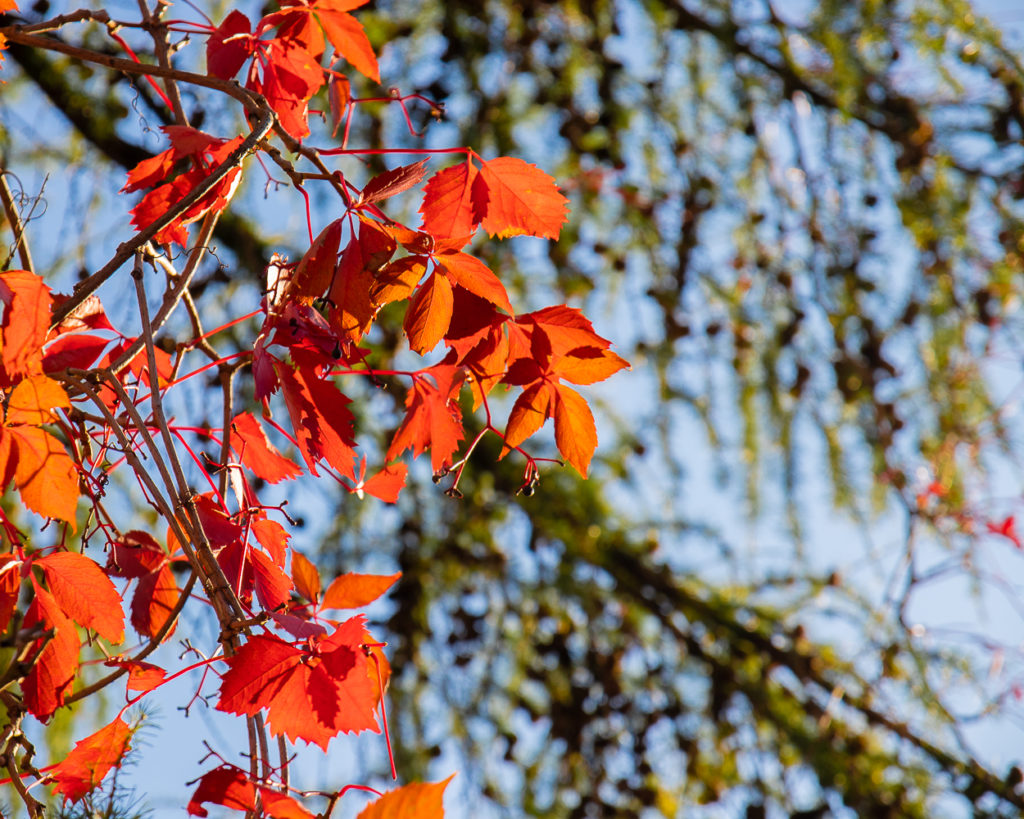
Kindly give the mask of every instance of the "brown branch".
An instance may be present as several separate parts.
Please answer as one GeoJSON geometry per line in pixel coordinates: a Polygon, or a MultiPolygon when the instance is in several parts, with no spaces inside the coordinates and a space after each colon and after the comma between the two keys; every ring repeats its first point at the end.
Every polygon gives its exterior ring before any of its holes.
{"type": "Polygon", "coordinates": [[[0,196],[7,219],[11,227],[17,252],[23,269],[31,272],[35,272],[32,258],[25,234],[25,225],[22,220],[7,180],[8,171],[0,167],[0,196]]]}

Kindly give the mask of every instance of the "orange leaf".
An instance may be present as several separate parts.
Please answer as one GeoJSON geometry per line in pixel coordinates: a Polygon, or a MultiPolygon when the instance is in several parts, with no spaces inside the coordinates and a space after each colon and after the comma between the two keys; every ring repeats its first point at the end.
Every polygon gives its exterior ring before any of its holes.
{"type": "Polygon", "coordinates": [[[587,385],[602,381],[622,369],[628,369],[631,365],[614,352],[593,347],[580,347],[553,362],[552,369],[559,377],[578,385],[587,385]]]}
{"type": "Polygon", "coordinates": [[[318,571],[312,563],[298,551],[292,550],[292,577],[295,589],[307,600],[315,604],[318,604],[321,588],[321,583],[318,571]]]}
{"type": "Polygon", "coordinates": [[[380,307],[390,303],[408,298],[413,292],[426,270],[427,257],[420,255],[410,255],[395,260],[380,271],[376,276],[370,290],[370,298],[374,305],[380,307]]]}
{"type": "Polygon", "coordinates": [[[405,450],[411,448],[415,458],[430,447],[432,468],[436,472],[450,462],[450,456],[456,450],[463,435],[460,410],[454,399],[462,382],[462,375],[458,368],[445,364],[438,364],[427,371],[434,377],[435,386],[424,378],[417,378],[406,396],[406,415],[395,434],[387,453],[387,460],[397,459],[405,450]]]}
{"type": "Polygon", "coordinates": [[[267,723],[271,733],[316,744],[326,750],[329,741],[341,731],[350,732],[368,730],[379,732],[374,715],[376,702],[375,687],[367,673],[367,659],[362,649],[363,617],[357,616],[340,625],[328,638],[308,638],[309,649],[297,648],[275,637],[253,636],[227,661],[229,668],[222,678],[218,710],[251,717],[263,710],[267,710],[267,723]]]}
{"type": "Polygon", "coordinates": [[[425,176],[425,167],[428,160],[424,159],[412,164],[395,168],[372,178],[364,187],[355,206],[359,207],[382,201],[416,186],[425,176]]]}
{"type": "MultiPolygon", "coordinates": [[[[435,174],[427,183],[424,189],[424,197],[420,212],[423,217],[423,231],[439,237],[463,237],[472,235],[483,217],[486,201],[480,201],[480,197],[474,199],[474,183],[479,172],[467,157],[467,161],[445,169],[435,174]]],[[[487,193],[482,188],[476,188],[478,192],[487,193]]]]}
{"type": "Polygon", "coordinates": [[[14,478],[23,502],[27,507],[41,516],[57,518],[68,522],[74,531],[74,525],[78,495],[78,479],[74,464],[58,440],[42,429],[33,426],[20,425],[4,429],[3,437],[10,436],[17,455],[14,478]]]}
{"type": "Polygon", "coordinates": [[[333,11],[318,9],[318,17],[328,39],[339,54],[343,57],[358,71],[376,82],[380,82],[379,69],[375,54],[362,26],[353,16],[342,11],[333,11]]]}
{"type": "Polygon", "coordinates": [[[232,430],[242,442],[240,446],[236,441],[232,444],[242,463],[260,478],[272,483],[294,478],[302,474],[302,469],[296,464],[282,455],[270,442],[261,424],[251,413],[246,412],[235,417],[232,422],[232,430]]]}
{"type": "Polygon", "coordinates": [[[321,296],[332,283],[337,263],[342,230],[342,219],[337,219],[324,228],[296,266],[291,282],[292,297],[299,299],[313,299],[321,296]]]}
{"type": "Polygon", "coordinates": [[[593,416],[585,400],[572,389],[563,385],[555,387],[556,399],[554,403],[555,433],[556,443],[560,452],[582,477],[586,478],[590,462],[597,445],[596,427],[593,416]]]}
{"type": "Polygon", "coordinates": [[[7,378],[6,384],[12,384],[16,376],[37,374],[42,370],[42,347],[48,332],[51,314],[52,300],[49,289],[38,276],[23,269],[0,273],[0,299],[5,307],[3,319],[0,328],[2,335],[2,349],[0,355],[7,378]]]}
{"type": "Polygon", "coordinates": [[[505,433],[505,446],[502,452],[502,458],[511,448],[519,445],[540,429],[551,414],[552,389],[549,384],[542,382],[533,385],[524,390],[517,400],[510,414],[505,433]]]}
{"type": "Polygon", "coordinates": [[[122,642],[124,638],[124,616],[120,597],[113,584],[97,563],[83,554],[58,551],[36,560],[35,564],[43,569],[51,593],[64,614],[83,626],[94,630],[102,637],[115,644],[122,642]]]}
{"type": "Polygon", "coordinates": [[[454,283],[504,310],[512,316],[515,312],[509,301],[506,289],[496,275],[482,262],[471,255],[460,252],[440,254],[434,258],[449,274],[454,283]]]}
{"type": "Polygon", "coordinates": [[[492,236],[503,238],[522,234],[554,239],[558,238],[561,227],[567,220],[567,200],[560,192],[553,178],[537,167],[518,158],[500,157],[493,160],[482,162],[481,177],[476,182],[486,184],[487,196],[486,213],[482,221],[483,228],[492,236]]]}
{"type": "Polygon", "coordinates": [[[64,388],[57,382],[43,375],[36,375],[21,380],[12,391],[8,400],[6,421],[6,425],[21,424],[39,425],[56,421],[56,416],[48,410],[56,408],[66,408],[70,406],[70,401],[64,388]]]}
{"type": "Polygon", "coordinates": [[[22,682],[22,691],[26,709],[39,719],[45,721],[63,704],[65,695],[70,692],[79,666],[80,641],[73,622],[65,616],[51,594],[37,584],[33,577],[32,583],[35,596],[25,616],[24,627],[29,629],[38,622],[46,629],[54,629],[53,638],[46,642],[42,637],[35,642],[33,655],[38,657],[29,674],[22,682]]]}
{"type": "Polygon", "coordinates": [[[448,329],[452,317],[453,299],[452,287],[447,278],[435,271],[420,287],[409,304],[404,323],[404,329],[409,339],[410,347],[419,354],[425,354],[434,348],[448,329]]]}
{"type": "Polygon", "coordinates": [[[358,814],[357,819],[432,819],[444,819],[443,798],[445,789],[455,774],[442,782],[436,783],[411,783],[387,793],[368,805],[358,814]]]}
{"type": "MultiPolygon", "coordinates": [[[[169,565],[164,564],[159,569],[141,577],[133,597],[131,608],[131,623],[139,634],[146,637],[153,637],[162,629],[178,601],[179,592],[174,574],[169,565]]],[[[164,639],[168,639],[175,630],[171,627],[164,639]]]]}
{"type": "Polygon", "coordinates": [[[112,768],[120,764],[121,760],[130,748],[132,729],[119,717],[114,721],[88,737],[79,741],[65,759],[49,772],[56,783],[53,792],[63,794],[65,802],[69,801],[76,802],[97,787],[112,768]]]}
{"type": "Polygon", "coordinates": [[[388,503],[393,503],[397,502],[400,491],[404,487],[409,467],[403,463],[388,466],[358,485],[355,490],[358,494],[364,492],[388,503]]]}
{"type": "Polygon", "coordinates": [[[108,667],[125,669],[129,672],[126,691],[150,691],[158,687],[164,680],[167,672],[162,668],[154,664],[142,661],[137,661],[112,658],[103,664],[108,667]]]}
{"type": "Polygon", "coordinates": [[[22,562],[13,554],[0,555],[0,634],[6,632],[11,617],[18,603],[22,579],[21,570],[22,562]]]}
{"type": "Polygon", "coordinates": [[[347,573],[336,578],[325,591],[321,605],[321,609],[348,609],[364,607],[384,594],[401,576],[401,572],[386,576],[352,573],[347,573]]]}

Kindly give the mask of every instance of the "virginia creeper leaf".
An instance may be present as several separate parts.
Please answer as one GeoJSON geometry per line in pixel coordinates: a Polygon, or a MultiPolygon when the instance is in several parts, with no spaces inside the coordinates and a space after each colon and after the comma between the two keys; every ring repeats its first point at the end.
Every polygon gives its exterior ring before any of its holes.
{"type": "Polygon", "coordinates": [[[348,573],[335,578],[324,593],[321,609],[348,609],[364,607],[383,595],[401,576],[401,572],[388,576],[348,573]]]}
{"type": "Polygon", "coordinates": [[[83,554],[58,551],[36,560],[35,564],[43,569],[49,589],[64,614],[83,626],[94,630],[103,638],[114,644],[122,642],[124,638],[124,617],[120,598],[113,584],[97,563],[83,554]]]}
{"type": "Polygon", "coordinates": [[[422,355],[433,349],[444,335],[448,328],[452,317],[453,297],[452,287],[447,278],[435,271],[419,288],[409,304],[404,323],[404,329],[408,337],[410,346],[413,350],[422,355]]]}
{"type": "Polygon", "coordinates": [[[586,479],[590,461],[597,445],[597,434],[593,416],[585,400],[577,392],[563,385],[557,385],[556,390],[556,399],[554,403],[555,433],[556,442],[560,453],[586,479]]]}
{"type": "Polygon", "coordinates": [[[439,237],[465,237],[474,233],[485,212],[486,204],[486,188],[474,188],[474,183],[479,172],[467,157],[467,161],[445,169],[433,175],[424,188],[424,197],[420,212],[423,217],[423,231],[439,237]],[[478,196],[474,199],[474,190],[478,190],[478,196]]]}
{"type": "Polygon", "coordinates": [[[443,800],[444,791],[454,775],[439,783],[412,783],[401,787],[387,793],[368,805],[358,814],[357,819],[431,819],[444,819],[443,800]]]}
{"type": "Polygon", "coordinates": [[[269,440],[259,421],[249,412],[238,414],[232,421],[232,430],[235,434],[232,439],[232,445],[242,463],[258,477],[271,483],[292,479],[302,474],[302,468],[281,454],[269,440]]]}
{"type": "Polygon", "coordinates": [[[523,234],[553,239],[557,239],[562,225],[566,222],[568,201],[559,191],[554,179],[534,165],[514,157],[501,157],[488,161],[483,161],[480,176],[474,184],[485,183],[487,192],[487,207],[481,223],[488,234],[502,238],[523,234]]]}
{"type": "Polygon", "coordinates": [[[119,717],[93,734],[77,742],[66,758],[49,772],[55,781],[54,792],[63,795],[65,801],[76,802],[100,785],[105,776],[113,767],[118,766],[130,747],[132,729],[119,717]]]}

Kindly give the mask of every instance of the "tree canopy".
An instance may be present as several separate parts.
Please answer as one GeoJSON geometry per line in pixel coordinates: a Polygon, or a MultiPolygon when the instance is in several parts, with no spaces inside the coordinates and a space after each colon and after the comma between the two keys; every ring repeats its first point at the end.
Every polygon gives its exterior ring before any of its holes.
{"type": "MultiPolygon", "coordinates": [[[[559,240],[484,245],[475,251],[528,311],[561,301],[583,309],[632,367],[599,389],[598,444],[588,480],[550,465],[523,491],[522,467],[502,459],[500,441],[484,438],[449,499],[419,470],[392,514],[340,492],[298,500],[325,572],[369,561],[402,573],[390,596],[391,719],[397,764],[409,778],[438,779],[437,758],[460,767],[466,814],[553,816],[691,816],[706,806],[739,816],[1019,816],[1024,809],[1021,770],[984,747],[972,729],[997,721],[1018,740],[1024,664],[1020,655],[1022,548],[1014,524],[1021,498],[1022,431],[1017,418],[1021,333],[1024,64],[967,2],[826,2],[815,4],[667,0],[375,3],[359,12],[392,98],[415,93],[399,114],[371,79],[352,76],[352,95],[373,98],[346,128],[349,143],[419,150],[471,145],[483,158],[518,155],[557,179],[572,206],[559,240]]],[[[29,202],[48,171],[66,187],[67,207],[33,222],[83,239],[36,253],[56,278],[99,267],[92,240],[112,230],[103,213],[129,170],[165,147],[137,137],[138,125],[170,125],[174,115],[144,82],[10,42],[5,56],[0,152],[29,202]]],[[[262,289],[273,251],[303,252],[305,215],[275,211],[271,184],[251,184],[215,228],[216,255],[191,288],[225,304],[262,289]]],[[[358,412],[387,420],[380,448],[402,419],[404,391],[367,386],[358,412]]],[[[382,315],[372,344],[388,353],[404,344],[401,317],[382,315]]],[[[228,115],[198,98],[195,125],[216,134],[228,115]]],[[[109,50],[102,25],[79,31],[87,46],[109,50]]],[[[376,154],[364,162],[367,179],[394,164],[376,154]]],[[[45,1],[19,15],[30,22],[53,14],[45,1]]],[[[312,211],[324,224],[327,203],[312,192],[312,211]]]]}

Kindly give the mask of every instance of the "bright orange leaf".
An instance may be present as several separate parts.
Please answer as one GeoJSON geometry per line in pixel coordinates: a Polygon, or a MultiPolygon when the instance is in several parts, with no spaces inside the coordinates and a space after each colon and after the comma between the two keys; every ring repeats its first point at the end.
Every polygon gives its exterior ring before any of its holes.
{"type": "Polygon", "coordinates": [[[358,815],[356,819],[444,819],[443,800],[444,791],[455,774],[438,783],[411,783],[387,793],[368,805],[358,815]]]}
{"type": "Polygon", "coordinates": [[[347,573],[336,578],[328,587],[324,594],[321,609],[348,609],[364,607],[383,595],[401,576],[401,572],[386,576],[351,573],[347,573]]]}

